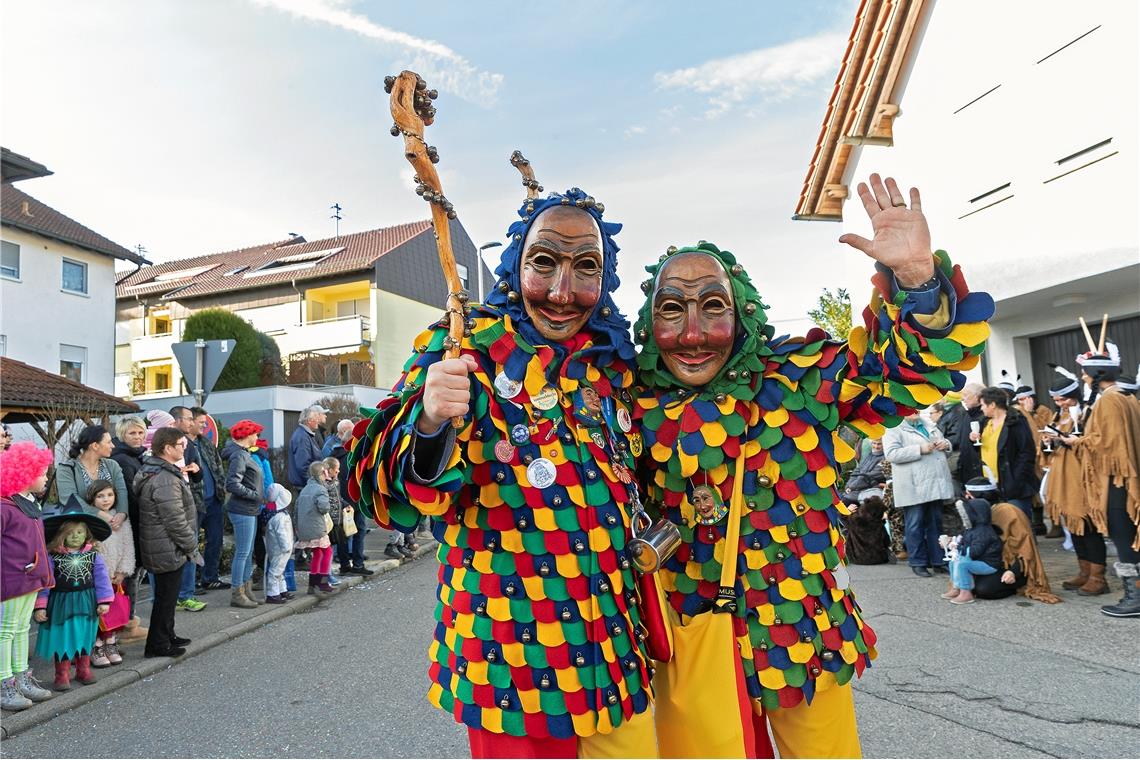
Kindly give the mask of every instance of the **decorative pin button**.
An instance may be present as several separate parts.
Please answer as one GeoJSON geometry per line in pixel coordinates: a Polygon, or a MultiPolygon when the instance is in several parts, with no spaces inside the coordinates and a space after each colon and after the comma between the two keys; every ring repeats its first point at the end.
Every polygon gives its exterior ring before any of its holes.
{"type": "Polygon", "coordinates": [[[510,437],[512,442],[516,445],[522,445],[528,442],[530,438],[530,434],[527,426],[521,423],[515,425],[511,428],[510,437]]]}
{"type": "Polygon", "coordinates": [[[632,429],[632,421],[628,410],[624,407],[619,407],[616,412],[616,417],[619,428],[624,432],[627,433],[632,429]]]}
{"type": "Polygon", "coordinates": [[[528,480],[533,487],[541,489],[547,488],[555,483],[557,471],[555,465],[548,459],[541,457],[532,461],[527,467],[527,476],[528,480]]]}
{"type": "Polygon", "coordinates": [[[494,386],[499,395],[506,399],[511,399],[519,395],[522,389],[522,382],[513,380],[504,373],[500,373],[495,377],[494,386]]]}
{"type": "Polygon", "coordinates": [[[590,434],[591,439],[596,446],[603,449],[605,448],[605,438],[603,434],[598,430],[592,430],[590,434]]]}
{"type": "Polygon", "coordinates": [[[552,385],[547,385],[531,399],[532,406],[544,411],[551,409],[558,404],[558,392],[552,385]]]}
{"type": "Polygon", "coordinates": [[[497,460],[503,463],[509,463],[514,456],[515,446],[510,442],[506,440],[499,440],[494,447],[494,452],[497,460]]]}
{"type": "Polygon", "coordinates": [[[639,434],[635,434],[629,437],[629,446],[631,454],[635,457],[641,456],[643,449],[643,444],[641,436],[639,434]]]}

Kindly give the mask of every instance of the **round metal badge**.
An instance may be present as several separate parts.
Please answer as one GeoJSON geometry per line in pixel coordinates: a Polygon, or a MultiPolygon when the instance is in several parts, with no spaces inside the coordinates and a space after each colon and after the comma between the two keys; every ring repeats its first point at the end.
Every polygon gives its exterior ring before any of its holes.
{"type": "Polygon", "coordinates": [[[628,433],[632,427],[632,422],[629,411],[624,407],[620,407],[617,409],[616,416],[618,425],[623,432],[628,433]]]}
{"type": "Polygon", "coordinates": [[[614,461],[611,466],[616,476],[622,483],[627,485],[632,482],[632,477],[627,467],[620,462],[614,461]]]}
{"type": "Polygon", "coordinates": [[[531,402],[534,407],[544,411],[551,409],[558,404],[559,397],[558,392],[553,386],[547,384],[539,393],[532,397],[531,402]]]}
{"type": "Polygon", "coordinates": [[[643,449],[643,443],[640,434],[635,434],[628,437],[631,454],[635,457],[641,456],[643,449]]]}
{"type": "Polygon", "coordinates": [[[509,463],[514,456],[515,448],[508,440],[500,440],[495,443],[494,450],[496,459],[503,463],[509,463]]]}
{"type": "Polygon", "coordinates": [[[599,430],[591,430],[590,436],[595,445],[605,450],[606,443],[604,434],[599,430]]]}
{"type": "Polygon", "coordinates": [[[527,425],[520,423],[515,425],[511,428],[510,435],[511,440],[516,446],[520,446],[526,443],[530,440],[530,433],[527,425]]]}
{"type": "Polygon", "coordinates": [[[506,399],[511,399],[519,395],[522,389],[522,382],[513,380],[504,373],[500,373],[495,377],[494,386],[499,395],[506,399]]]}
{"type": "Polygon", "coordinates": [[[548,459],[543,456],[532,461],[527,467],[527,476],[528,480],[532,486],[540,489],[544,489],[554,484],[556,479],[557,471],[555,465],[548,459]]]}

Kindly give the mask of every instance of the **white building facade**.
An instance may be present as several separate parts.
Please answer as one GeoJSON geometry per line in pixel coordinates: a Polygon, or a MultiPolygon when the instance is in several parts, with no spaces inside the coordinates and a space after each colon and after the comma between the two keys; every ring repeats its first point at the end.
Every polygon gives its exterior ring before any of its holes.
{"type": "Polygon", "coordinates": [[[12,186],[12,165],[39,167],[40,171],[16,176],[22,180],[51,173],[40,165],[5,149],[0,262],[0,353],[35,367],[64,376],[104,392],[114,393],[115,301],[115,261],[119,259],[142,264],[142,258],[12,186]]]}
{"type": "MultiPolygon", "coordinates": [[[[1072,366],[1076,352],[1088,349],[1076,323],[1082,315],[1097,333],[1103,314],[1109,314],[1108,337],[1121,345],[1126,373],[1135,372],[1140,358],[1140,183],[1137,172],[1140,4],[1125,1],[1074,3],[1063,0],[995,3],[982,0],[864,0],[859,9],[851,48],[842,68],[825,125],[797,212],[798,218],[842,220],[844,230],[870,237],[870,227],[854,188],[873,171],[920,186],[936,247],[946,249],[965,273],[971,289],[989,291],[997,303],[990,342],[978,375],[986,383],[996,383],[1003,369],[1042,391],[1051,381],[1048,361],[1072,366]],[[875,34],[893,39],[893,43],[877,43],[875,34]]],[[[852,284],[856,293],[865,292],[865,276],[852,284]]]]}

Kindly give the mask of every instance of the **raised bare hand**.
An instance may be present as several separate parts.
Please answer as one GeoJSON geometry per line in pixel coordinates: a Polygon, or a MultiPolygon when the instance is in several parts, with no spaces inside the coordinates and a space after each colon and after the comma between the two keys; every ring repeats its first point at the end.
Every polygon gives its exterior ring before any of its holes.
{"type": "Polygon", "coordinates": [[[428,368],[424,384],[423,411],[417,422],[417,430],[424,434],[434,433],[447,420],[454,417],[463,417],[468,414],[470,402],[470,382],[469,373],[479,368],[474,358],[463,354],[460,358],[440,360],[428,368]]]}
{"type": "Polygon", "coordinates": [[[856,189],[871,222],[874,235],[872,240],[850,233],[841,236],[838,241],[852,246],[893,271],[901,288],[911,288],[922,284],[934,275],[934,267],[929,228],[922,210],[920,193],[917,188],[910,188],[910,206],[909,209],[896,181],[889,176],[884,183],[879,174],[870,174],[870,185],[861,182],[856,189]]]}

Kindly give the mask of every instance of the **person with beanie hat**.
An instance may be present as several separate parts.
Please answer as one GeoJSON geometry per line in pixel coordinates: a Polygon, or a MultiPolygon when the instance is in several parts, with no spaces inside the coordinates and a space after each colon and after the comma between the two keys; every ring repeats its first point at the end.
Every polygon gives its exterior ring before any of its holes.
{"type": "Polygon", "coordinates": [[[54,585],[54,577],[47,558],[47,551],[37,498],[45,489],[48,469],[53,460],[52,453],[28,443],[17,443],[0,452],[0,707],[6,711],[22,710],[51,697],[52,693],[41,686],[32,675],[28,664],[30,628],[38,592],[54,585]]]}

